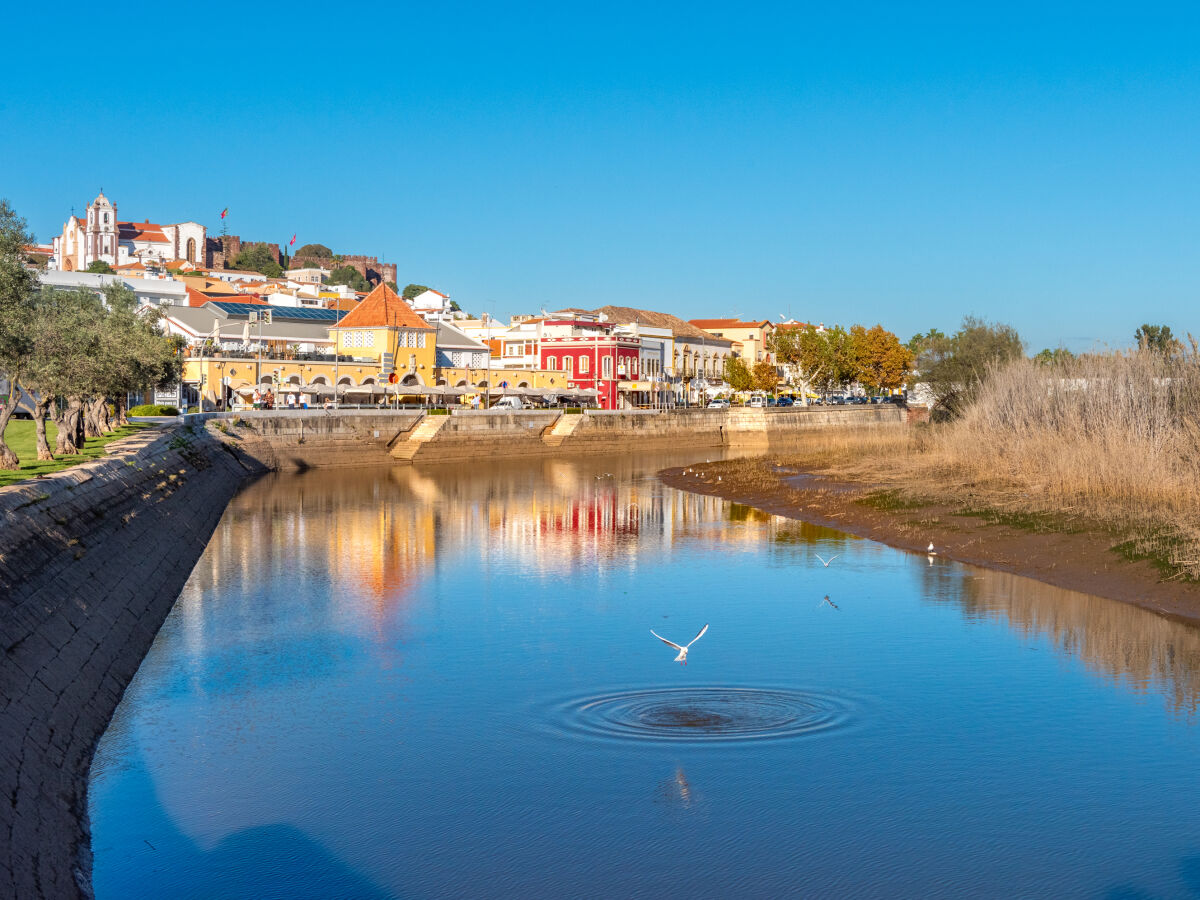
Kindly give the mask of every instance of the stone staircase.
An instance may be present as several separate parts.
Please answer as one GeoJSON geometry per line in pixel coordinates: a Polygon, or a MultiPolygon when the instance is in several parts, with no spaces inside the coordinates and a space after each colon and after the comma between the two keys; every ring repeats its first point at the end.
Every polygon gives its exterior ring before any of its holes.
{"type": "Polygon", "coordinates": [[[412,461],[423,446],[435,437],[451,418],[447,415],[426,415],[417,425],[408,432],[406,438],[397,442],[389,451],[392,458],[401,461],[412,461]]]}
{"type": "Polygon", "coordinates": [[[542,433],[542,442],[549,447],[558,448],[570,436],[583,420],[584,416],[580,414],[562,414],[554,423],[542,433]]]}

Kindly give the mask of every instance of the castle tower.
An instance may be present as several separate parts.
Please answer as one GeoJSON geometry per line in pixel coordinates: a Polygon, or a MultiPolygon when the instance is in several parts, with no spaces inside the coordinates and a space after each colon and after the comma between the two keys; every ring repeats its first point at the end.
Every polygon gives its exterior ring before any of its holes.
{"type": "Polygon", "coordinates": [[[118,245],[117,208],[102,192],[87,208],[87,220],[84,244],[84,266],[101,259],[115,266],[118,260],[118,245]]]}

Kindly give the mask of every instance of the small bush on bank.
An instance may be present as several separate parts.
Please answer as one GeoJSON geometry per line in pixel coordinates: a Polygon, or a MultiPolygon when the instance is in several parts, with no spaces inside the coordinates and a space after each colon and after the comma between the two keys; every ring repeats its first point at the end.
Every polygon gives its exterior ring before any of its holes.
{"type": "Polygon", "coordinates": [[[134,416],[175,416],[179,414],[178,408],[173,406],[150,404],[143,404],[130,408],[127,415],[134,416]]]}

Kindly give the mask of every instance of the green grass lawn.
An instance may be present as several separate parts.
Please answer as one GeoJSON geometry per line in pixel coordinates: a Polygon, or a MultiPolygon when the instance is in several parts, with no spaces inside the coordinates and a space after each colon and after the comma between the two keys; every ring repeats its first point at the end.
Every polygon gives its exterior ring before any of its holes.
{"type": "MultiPolygon", "coordinates": [[[[134,424],[122,427],[100,438],[88,439],[78,456],[67,456],[51,461],[37,461],[36,456],[36,439],[34,422],[30,420],[14,420],[9,422],[4,435],[5,442],[17,453],[21,461],[20,467],[17,471],[0,470],[0,487],[23,481],[39,475],[58,471],[88,460],[105,455],[104,446],[113,441],[131,435],[148,426],[143,424],[134,424]]],[[[47,421],[47,436],[50,447],[54,447],[57,431],[53,423],[47,421]]]]}

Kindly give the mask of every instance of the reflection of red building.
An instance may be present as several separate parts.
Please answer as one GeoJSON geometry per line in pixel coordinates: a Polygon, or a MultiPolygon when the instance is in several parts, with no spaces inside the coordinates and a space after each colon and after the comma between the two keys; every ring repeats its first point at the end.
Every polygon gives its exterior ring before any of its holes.
{"type": "Polygon", "coordinates": [[[583,389],[598,388],[600,407],[607,409],[616,409],[618,382],[637,379],[640,342],[637,336],[614,333],[614,324],[585,318],[546,319],[542,324],[542,337],[538,343],[540,367],[546,371],[566,373],[568,385],[583,389]]]}

